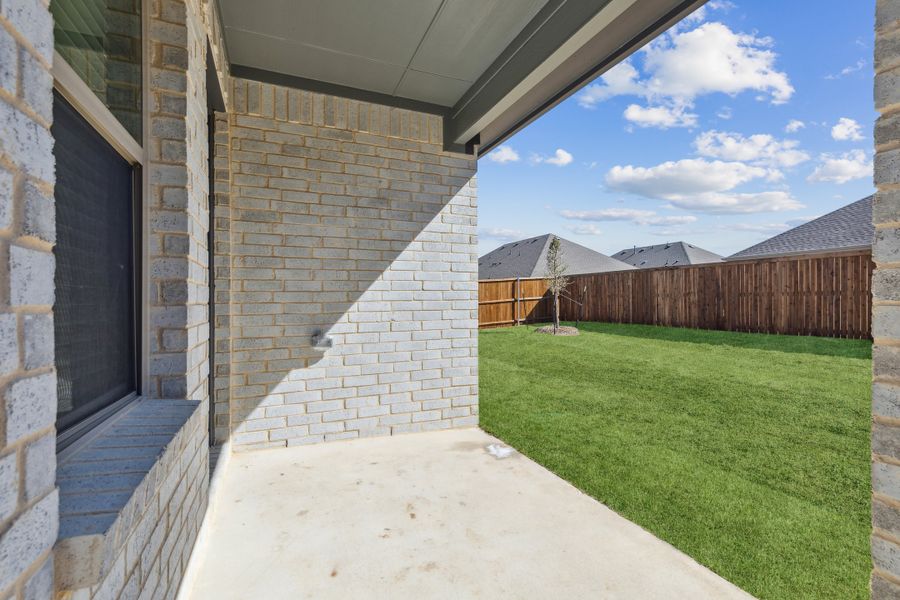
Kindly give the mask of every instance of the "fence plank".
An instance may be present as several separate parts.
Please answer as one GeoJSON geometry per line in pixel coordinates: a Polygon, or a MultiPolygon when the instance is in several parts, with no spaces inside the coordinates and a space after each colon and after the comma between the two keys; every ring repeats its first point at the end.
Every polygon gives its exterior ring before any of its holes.
{"type": "MultiPolygon", "coordinates": [[[[723,330],[801,335],[817,335],[850,338],[870,338],[871,316],[871,279],[873,268],[870,252],[863,252],[734,262],[580,275],[572,276],[567,294],[584,305],[564,299],[560,302],[562,319],[623,323],[635,323],[723,330]]],[[[486,328],[552,320],[552,301],[544,278],[523,279],[487,280],[479,281],[479,327],[486,328]]]]}

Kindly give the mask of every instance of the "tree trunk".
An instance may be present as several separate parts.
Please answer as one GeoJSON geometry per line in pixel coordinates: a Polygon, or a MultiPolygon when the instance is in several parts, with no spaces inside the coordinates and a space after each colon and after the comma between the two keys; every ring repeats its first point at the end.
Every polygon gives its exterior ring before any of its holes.
{"type": "Polygon", "coordinates": [[[559,322],[559,294],[555,292],[554,296],[553,311],[553,332],[555,336],[558,331],[560,323],[559,322]]]}

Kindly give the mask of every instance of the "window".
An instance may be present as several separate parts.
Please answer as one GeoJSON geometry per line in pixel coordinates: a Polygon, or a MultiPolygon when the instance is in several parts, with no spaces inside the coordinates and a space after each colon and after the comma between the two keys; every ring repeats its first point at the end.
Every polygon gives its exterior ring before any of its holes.
{"type": "Polygon", "coordinates": [[[54,18],[54,73],[55,86],[52,129],[56,167],[55,197],[57,229],[54,319],[58,401],[57,422],[59,451],[136,395],[140,387],[140,231],[142,175],[143,87],[142,0],[53,0],[49,5],[54,18]]]}
{"type": "Polygon", "coordinates": [[[85,83],[139,144],[142,140],[142,71],[141,0],[52,0],[50,7],[54,20],[54,41],[56,51],[85,83]]]}
{"type": "Polygon", "coordinates": [[[137,269],[135,216],[137,212],[137,169],[127,161],[59,94],[55,94],[52,132],[55,138],[57,231],[54,321],[58,395],[57,427],[61,431],[137,391],[137,269]]]}

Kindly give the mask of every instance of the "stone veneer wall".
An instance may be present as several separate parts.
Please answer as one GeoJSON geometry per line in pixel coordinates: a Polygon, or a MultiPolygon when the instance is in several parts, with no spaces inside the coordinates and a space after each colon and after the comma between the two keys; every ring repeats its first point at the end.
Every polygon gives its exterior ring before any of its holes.
{"type": "Polygon", "coordinates": [[[873,532],[871,540],[874,569],[871,580],[872,598],[900,598],[900,0],[878,0],[876,11],[875,78],[875,106],[880,115],[875,128],[875,184],[877,188],[873,211],[876,230],[873,252],[876,270],[873,276],[873,381],[872,475],[873,496],[872,505],[873,532]]]}
{"type": "Polygon", "coordinates": [[[55,485],[55,422],[57,401],[53,346],[54,258],[52,254],[55,233],[53,140],[49,131],[52,119],[52,80],[49,71],[53,58],[53,25],[46,0],[4,1],[0,3],[0,598],[49,598],[53,588],[53,565],[51,552],[58,530],[58,495],[55,485]]]}
{"type": "Polygon", "coordinates": [[[230,221],[217,218],[217,228],[230,228],[230,305],[216,310],[230,319],[221,334],[231,338],[229,399],[233,445],[237,447],[268,447],[477,424],[477,280],[475,158],[442,151],[442,121],[437,116],[237,79],[231,94],[234,110],[230,117],[230,221]],[[318,329],[334,337],[333,347],[323,351],[312,348],[311,335],[318,329]]]}

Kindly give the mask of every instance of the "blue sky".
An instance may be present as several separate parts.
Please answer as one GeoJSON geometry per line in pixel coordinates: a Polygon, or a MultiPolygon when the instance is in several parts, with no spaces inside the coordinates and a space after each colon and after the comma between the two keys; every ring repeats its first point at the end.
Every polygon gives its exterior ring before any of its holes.
{"type": "Polygon", "coordinates": [[[551,232],[608,254],[627,247],[684,240],[725,256],[872,193],[872,129],[876,115],[872,100],[873,2],[793,0],[713,0],[705,7],[479,160],[479,255],[508,241],[551,232]]]}

